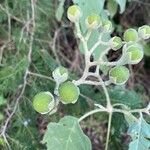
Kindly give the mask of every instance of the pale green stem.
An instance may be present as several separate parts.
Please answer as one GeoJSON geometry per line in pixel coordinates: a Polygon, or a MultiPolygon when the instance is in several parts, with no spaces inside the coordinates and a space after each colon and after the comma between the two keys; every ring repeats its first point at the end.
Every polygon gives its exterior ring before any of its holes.
{"type": "Polygon", "coordinates": [[[112,112],[110,112],[109,115],[108,125],[107,134],[106,143],[105,150],[108,150],[109,140],[111,130],[111,126],[112,116],[112,112]]]}
{"type": "Polygon", "coordinates": [[[89,29],[87,32],[85,39],[87,41],[87,43],[90,37],[92,32],[93,31],[89,29]]]}
{"type": "Polygon", "coordinates": [[[80,40],[82,41],[85,52],[85,55],[88,51],[88,48],[87,43],[81,32],[79,22],[76,22],[75,25],[77,31],[77,35],[80,40]]]}
{"type": "Polygon", "coordinates": [[[101,112],[106,112],[106,110],[104,109],[96,109],[94,110],[93,110],[87,113],[81,117],[80,117],[78,121],[80,122],[89,116],[96,113],[101,112]]]}
{"type": "Polygon", "coordinates": [[[103,81],[99,75],[99,79],[102,84],[102,87],[104,91],[106,97],[107,105],[107,110],[109,114],[108,127],[106,141],[106,145],[105,150],[109,149],[108,148],[110,134],[111,126],[111,122],[112,118],[113,108],[111,104],[109,94],[104,82],[103,81]]]}
{"type": "Polygon", "coordinates": [[[110,100],[109,94],[104,82],[99,75],[99,78],[98,78],[101,83],[102,88],[103,88],[106,98],[107,104],[107,108],[110,109],[110,113],[112,110],[112,108],[110,100]]]}
{"type": "Polygon", "coordinates": [[[109,52],[110,48],[109,46],[107,49],[102,52],[100,56],[99,61],[102,61],[104,56],[109,52]]]}

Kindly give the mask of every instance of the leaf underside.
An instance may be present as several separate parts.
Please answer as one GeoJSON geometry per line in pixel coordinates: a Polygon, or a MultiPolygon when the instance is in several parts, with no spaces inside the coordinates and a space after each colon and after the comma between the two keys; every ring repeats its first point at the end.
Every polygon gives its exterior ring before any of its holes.
{"type": "Polygon", "coordinates": [[[44,136],[43,142],[46,143],[47,147],[48,150],[84,150],[91,150],[91,143],[89,139],[83,132],[80,127],[79,122],[78,124],[78,119],[70,116],[67,116],[63,118],[58,122],[60,123],[50,123],[48,126],[48,128],[44,136]]]}
{"type": "Polygon", "coordinates": [[[150,150],[150,125],[144,120],[142,116],[141,116],[138,121],[139,122],[135,122],[129,126],[128,133],[131,136],[132,140],[130,144],[129,145],[129,150],[150,150]]]}

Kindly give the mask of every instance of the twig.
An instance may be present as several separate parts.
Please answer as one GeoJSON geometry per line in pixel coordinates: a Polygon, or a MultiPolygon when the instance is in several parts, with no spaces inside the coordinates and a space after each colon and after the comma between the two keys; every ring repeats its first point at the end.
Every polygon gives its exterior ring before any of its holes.
{"type": "Polygon", "coordinates": [[[55,82],[55,80],[50,77],[43,75],[35,73],[28,71],[29,76],[30,75],[37,76],[38,77],[47,79],[52,81],[55,82]]]}
{"type": "Polygon", "coordinates": [[[57,37],[60,31],[61,30],[56,30],[58,31],[55,31],[53,39],[53,43],[51,49],[52,47],[52,51],[55,57],[58,64],[60,65],[60,61],[57,54],[56,49],[56,43],[57,37]]]}
{"type": "Polygon", "coordinates": [[[7,9],[5,9],[0,3],[0,9],[6,13],[7,15],[8,16],[9,16],[13,19],[23,24],[24,24],[24,21],[21,20],[15,16],[14,16],[7,11],[7,9]]]}
{"type": "Polygon", "coordinates": [[[94,109],[96,110],[93,110],[87,113],[81,117],[80,117],[78,121],[80,122],[89,116],[91,116],[93,114],[100,112],[106,112],[106,110],[98,109],[94,109]]]}
{"type": "Polygon", "coordinates": [[[4,49],[5,49],[7,45],[10,41],[7,41],[0,49],[0,65],[2,65],[2,61],[4,49]]]}

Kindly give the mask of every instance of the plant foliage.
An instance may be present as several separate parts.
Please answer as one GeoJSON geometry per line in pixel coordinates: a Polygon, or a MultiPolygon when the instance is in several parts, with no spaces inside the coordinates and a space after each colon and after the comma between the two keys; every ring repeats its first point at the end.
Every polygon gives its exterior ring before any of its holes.
{"type": "Polygon", "coordinates": [[[85,135],[84,134],[79,124],[78,119],[70,116],[67,116],[63,118],[58,122],[60,123],[49,123],[48,128],[44,136],[43,142],[47,144],[47,149],[50,150],[54,149],[59,150],[70,150],[70,148],[73,150],[91,150],[91,143],[87,136],[85,135]]]}

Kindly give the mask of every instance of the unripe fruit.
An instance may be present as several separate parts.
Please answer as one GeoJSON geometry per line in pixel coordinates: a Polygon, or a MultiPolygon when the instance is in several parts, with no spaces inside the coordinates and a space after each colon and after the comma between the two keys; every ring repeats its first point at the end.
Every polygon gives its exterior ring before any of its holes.
{"type": "Polygon", "coordinates": [[[37,94],[36,94],[34,98],[33,99],[33,106],[36,111],[42,114],[44,114],[49,113],[52,109],[53,111],[53,109],[55,106],[55,102],[53,96],[50,92],[41,92],[37,94]]]}
{"type": "Polygon", "coordinates": [[[103,31],[106,32],[111,32],[112,30],[112,25],[111,21],[107,20],[106,19],[103,23],[103,31]]]}
{"type": "Polygon", "coordinates": [[[136,45],[132,45],[128,47],[127,48],[124,53],[127,57],[128,63],[131,64],[135,64],[139,63],[142,59],[144,54],[143,51],[140,46],[136,45]]]}
{"type": "Polygon", "coordinates": [[[95,14],[91,14],[93,15],[88,16],[86,20],[86,22],[87,28],[92,29],[96,29],[101,25],[102,25],[101,19],[99,15],[95,14]]]}
{"type": "Polygon", "coordinates": [[[130,76],[129,72],[128,68],[127,68],[124,66],[117,66],[113,68],[109,71],[109,77],[111,81],[111,82],[117,85],[121,85],[125,83],[126,83],[129,78],[129,74],[130,76]]]}
{"type": "Polygon", "coordinates": [[[146,25],[143,26],[138,29],[139,36],[143,39],[149,39],[150,37],[150,26],[146,25]]]}
{"type": "Polygon", "coordinates": [[[73,22],[79,21],[79,20],[82,15],[80,9],[80,7],[76,5],[73,5],[69,7],[67,11],[67,16],[70,21],[73,22]]]}
{"type": "Polygon", "coordinates": [[[52,75],[55,81],[60,84],[60,83],[65,82],[68,78],[68,70],[66,68],[62,67],[58,67],[53,71],[52,75]]]}
{"type": "Polygon", "coordinates": [[[117,50],[121,48],[123,44],[122,45],[122,41],[120,37],[114,36],[116,37],[111,38],[109,42],[110,46],[113,50],[117,50]]]}
{"type": "Polygon", "coordinates": [[[69,81],[67,82],[65,82],[60,85],[58,90],[59,94],[60,100],[63,104],[75,103],[77,100],[79,96],[80,92],[78,87],[73,83],[69,81]]]}
{"type": "Polygon", "coordinates": [[[129,29],[127,29],[124,33],[124,40],[127,42],[133,41],[137,41],[138,39],[138,34],[136,30],[131,28],[129,29]]]}

